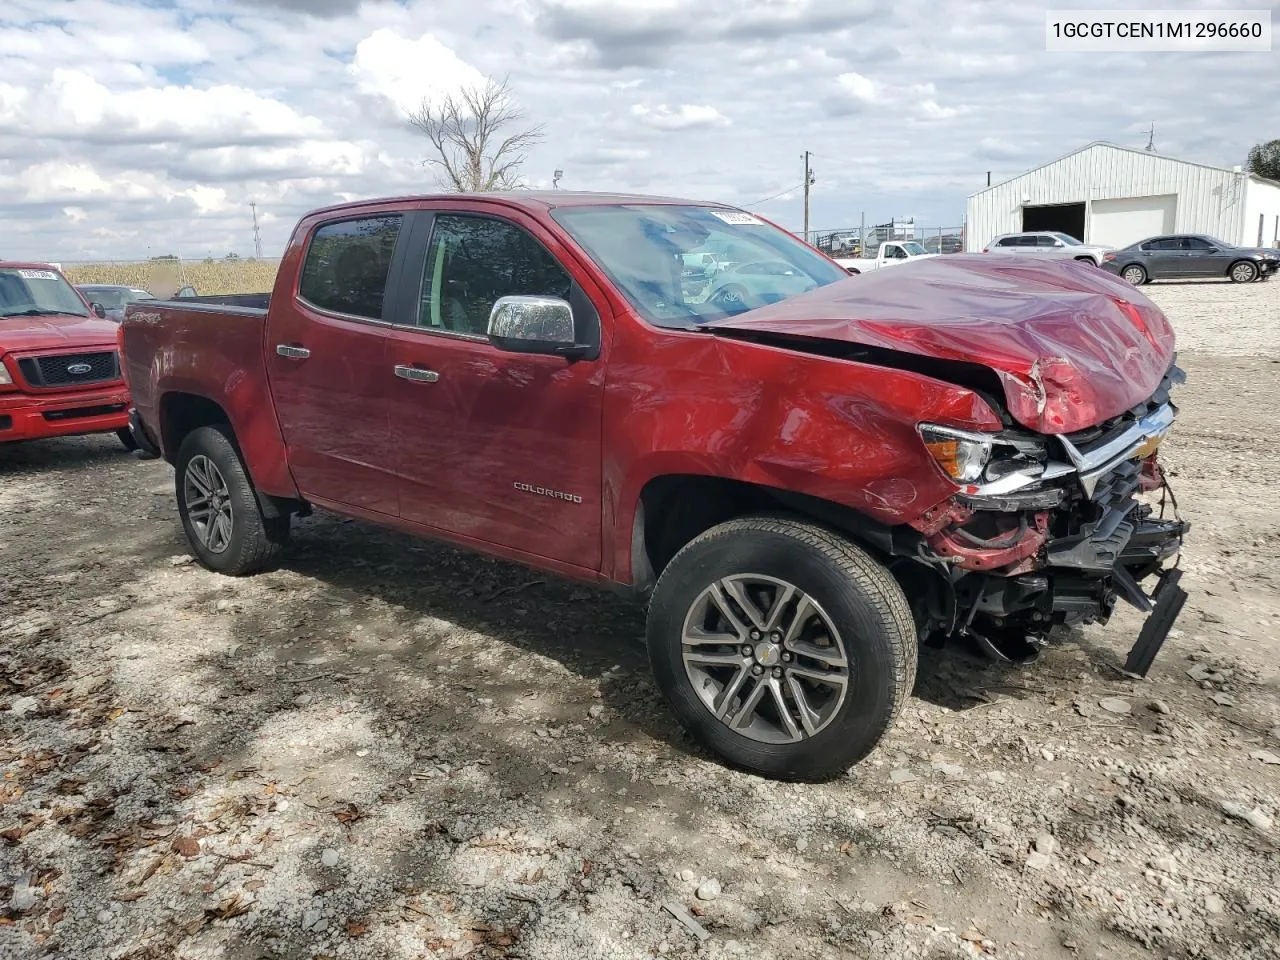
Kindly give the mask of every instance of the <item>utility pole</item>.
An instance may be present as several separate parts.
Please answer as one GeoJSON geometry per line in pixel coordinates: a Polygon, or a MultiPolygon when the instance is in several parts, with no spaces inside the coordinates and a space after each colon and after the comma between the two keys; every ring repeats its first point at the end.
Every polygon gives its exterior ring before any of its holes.
{"type": "Polygon", "coordinates": [[[262,246],[259,226],[256,211],[256,201],[250,200],[250,205],[252,213],[254,240],[255,258],[260,260],[262,257],[262,246]]]}
{"type": "Polygon", "coordinates": [[[806,150],[803,156],[804,162],[804,240],[808,244],[810,229],[810,188],[816,179],[810,168],[810,151],[806,150]]]}

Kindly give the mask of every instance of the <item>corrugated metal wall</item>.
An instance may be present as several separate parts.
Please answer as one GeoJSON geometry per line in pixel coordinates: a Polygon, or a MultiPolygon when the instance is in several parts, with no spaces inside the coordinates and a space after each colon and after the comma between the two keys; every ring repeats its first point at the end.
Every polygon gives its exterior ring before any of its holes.
{"type": "MultiPolygon", "coordinates": [[[[1242,242],[1244,236],[1246,177],[1227,170],[1193,164],[1155,154],[1115,147],[1107,144],[1093,144],[1073,154],[971,196],[967,204],[966,250],[979,252],[995,235],[1022,230],[1022,206],[1026,205],[1089,202],[1096,199],[1112,199],[1177,194],[1174,231],[1214,234],[1227,241],[1242,242]]],[[[1085,241],[1090,240],[1087,215],[1085,241]]],[[[1140,240],[1143,236],[1134,236],[1128,242],[1140,240]]]]}
{"type": "Polygon", "coordinates": [[[1257,245],[1280,248],[1280,184],[1251,178],[1247,188],[1243,234],[1239,241],[1244,247],[1257,245]],[[1261,244],[1259,244],[1259,227],[1261,227],[1261,244]]]}

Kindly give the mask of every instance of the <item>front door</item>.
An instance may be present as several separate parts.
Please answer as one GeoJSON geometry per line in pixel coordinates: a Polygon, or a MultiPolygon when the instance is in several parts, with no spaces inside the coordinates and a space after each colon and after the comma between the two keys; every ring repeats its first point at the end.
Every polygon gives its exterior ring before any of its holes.
{"type": "Polygon", "coordinates": [[[316,225],[305,253],[297,297],[274,296],[269,308],[265,350],[271,391],[295,482],[304,496],[337,502],[394,516],[398,501],[387,409],[388,373],[386,331],[383,318],[385,293],[406,222],[405,215],[381,213],[316,225]]]}
{"type": "Polygon", "coordinates": [[[486,335],[489,313],[499,296],[540,295],[569,299],[583,335],[599,337],[599,319],[594,305],[556,254],[569,258],[553,237],[532,220],[514,212],[497,216],[459,205],[434,211],[430,231],[404,271],[405,286],[416,294],[401,301],[388,338],[387,364],[393,373],[389,409],[400,478],[399,515],[466,539],[492,543],[593,570],[599,569],[601,553],[601,439],[603,362],[504,352],[491,344],[486,335]],[[411,282],[415,267],[421,284],[411,282]]]}
{"type": "Polygon", "coordinates": [[[1188,237],[1183,240],[1185,250],[1183,274],[1189,276],[1225,276],[1228,267],[1234,258],[1231,250],[1221,248],[1200,237],[1188,237]]]}

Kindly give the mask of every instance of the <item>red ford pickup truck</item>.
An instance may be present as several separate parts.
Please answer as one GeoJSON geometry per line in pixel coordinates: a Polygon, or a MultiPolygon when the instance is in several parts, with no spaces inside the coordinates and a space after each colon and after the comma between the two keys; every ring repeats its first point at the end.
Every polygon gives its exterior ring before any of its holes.
{"type": "Polygon", "coordinates": [[[1150,501],[1167,488],[1154,451],[1173,423],[1174,335],[1163,313],[1123,281],[1079,264],[955,256],[857,278],[790,235],[746,212],[721,206],[630,196],[524,192],[389,199],[317,210],[297,225],[269,297],[131,304],[122,331],[137,443],[175,465],[179,512],[194,553],[207,568],[234,575],[256,571],[277,557],[293,516],[316,506],[567,575],[649,595],[647,645],[657,682],[681,723],[728,761],[768,775],[809,780],[837,775],[874,748],[911,692],[919,642],[965,637],[998,659],[1028,660],[1058,625],[1107,620],[1118,598],[1150,612],[1127,667],[1145,673],[1186,597],[1170,564],[1187,525],[1150,501]],[[692,296],[682,282],[684,258],[706,252],[735,265],[733,285],[712,282],[692,296]]]}
{"type": "Polygon", "coordinates": [[[49,264],[0,261],[0,442],[115,431],[129,449],[134,449],[129,423],[129,398],[118,360],[116,324],[101,318],[100,309],[92,309],[59,271],[49,264]]]}

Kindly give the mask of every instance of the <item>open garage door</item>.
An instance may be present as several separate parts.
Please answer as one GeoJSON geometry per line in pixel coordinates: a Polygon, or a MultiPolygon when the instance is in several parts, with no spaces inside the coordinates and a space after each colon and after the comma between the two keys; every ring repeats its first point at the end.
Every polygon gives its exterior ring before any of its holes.
{"type": "Polygon", "coordinates": [[[1022,231],[1046,231],[1061,232],[1080,240],[1084,239],[1085,217],[1085,203],[1067,203],[1069,204],[1027,205],[1022,207],[1022,231]]]}
{"type": "Polygon", "coordinates": [[[1144,197],[1100,200],[1094,200],[1092,204],[1089,242],[1121,248],[1151,236],[1175,232],[1176,194],[1144,197]]]}

